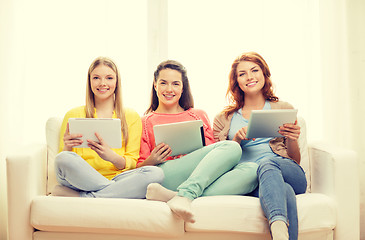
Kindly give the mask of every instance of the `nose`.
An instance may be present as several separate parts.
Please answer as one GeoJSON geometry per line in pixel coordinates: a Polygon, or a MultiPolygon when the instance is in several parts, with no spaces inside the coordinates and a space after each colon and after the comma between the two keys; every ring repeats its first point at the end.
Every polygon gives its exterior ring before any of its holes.
{"type": "Polygon", "coordinates": [[[248,71],[247,76],[249,80],[253,79],[253,75],[250,71],[249,73],[248,71]]]}
{"type": "Polygon", "coordinates": [[[172,91],[172,87],[171,84],[167,84],[166,92],[167,91],[169,92],[172,91]]]}
{"type": "Polygon", "coordinates": [[[106,86],[106,80],[107,79],[103,78],[102,77],[101,82],[100,84],[104,86],[105,84],[106,86]]]}

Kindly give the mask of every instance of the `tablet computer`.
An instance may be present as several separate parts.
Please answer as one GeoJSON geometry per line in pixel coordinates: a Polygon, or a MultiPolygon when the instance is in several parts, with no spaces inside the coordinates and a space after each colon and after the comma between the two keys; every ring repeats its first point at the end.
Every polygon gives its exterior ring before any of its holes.
{"type": "Polygon", "coordinates": [[[195,120],[193,121],[189,121],[158,125],[155,125],[153,128],[155,139],[156,145],[163,143],[169,145],[172,151],[171,156],[174,156],[182,154],[187,154],[205,146],[205,139],[204,135],[203,122],[200,120],[195,120]]]}
{"type": "Polygon", "coordinates": [[[279,137],[284,137],[278,132],[281,125],[288,123],[295,123],[297,116],[297,109],[276,109],[272,110],[252,110],[248,125],[246,136],[248,138],[258,138],[279,137]]]}
{"type": "Polygon", "coordinates": [[[69,118],[69,128],[70,134],[82,134],[83,144],[75,147],[78,148],[89,148],[87,144],[87,139],[99,142],[95,135],[96,131],[100,135],[102,139],[106,142],[109,147],[114,148],[122,148],[121,127],[121,119],[103,118],[69,118]]]}

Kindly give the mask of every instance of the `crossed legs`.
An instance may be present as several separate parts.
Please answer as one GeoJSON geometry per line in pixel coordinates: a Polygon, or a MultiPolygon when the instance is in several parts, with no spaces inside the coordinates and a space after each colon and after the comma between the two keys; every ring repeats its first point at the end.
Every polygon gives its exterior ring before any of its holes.
{"type": "Polygon", "coordinates": [[[138,199],[145,198],[147,185],[154,182],[161,183],[164,177],[163,172],[161,169],[155,166],[147,166],[123,172],[117,175],[111,180],[109,180],[103,176],[78,155],[73,152],[62,152],[57,155],[55,164],[57,180],[61,185],[55,187],[51,195],[61,196],[84,197],[107,198],[134,198],[138,199]]]}
{"type": "Polygon", "coordinates": [[[245,163],[237,164],[240,159],[241,150],[238,144],[231,142],[221,142],[220,145],[210,146],[203,150],[192,153],[191,156],[183,157],[174,163],[175,160],[170,161],[162,166],[167,177],[162,185],[153,183],[148,186],[147,190],[146,199],[167,202],[172,211],[187,222],[195,222],[194,215],[191,208],[191,203],[196,197],[203,196],[237,194],[242,195],[252,191],[257,185],[257,177],[256,172],[257,168],[257,164],[249,162],[245,163]],[[187,175],[186,180],[176,181],[176,179],[185,179],[177,173],[178,169],[187,175]],[[189,165],[189,160],[196,166],[184,168],[184,166],[189,165]],[[192,169],[190,174],[186,169],[192,169]],[[175,173],[171,174],[170,169],[175,173]]]}

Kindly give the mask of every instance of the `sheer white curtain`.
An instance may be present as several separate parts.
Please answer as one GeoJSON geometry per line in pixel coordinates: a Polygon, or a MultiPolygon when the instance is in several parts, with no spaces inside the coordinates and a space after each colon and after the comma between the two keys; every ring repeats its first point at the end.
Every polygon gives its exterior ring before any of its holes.
{"type": "MultiPolygon", "coordinates": [[[[321,26],[321,63],[322,73],[321,80],[323,83],[323,102],[324,106],[323,110],[324,122],[324,138],[328,141],[339,146],[353,149],[357,152],[359,161],[360,185],[360,225],[364,227],[365,221],[365,141],[365,127],[364,123],[365,113],[365,109],[363,105],[365,101],[365,95],[362,93],[365,87],[365,29],[363,25],[365,21],[365,2],[354,0],[320,0],[321,26]]],[[[361,240],[365,239],[365,228],[360,226],[361,232],[361,240]]]]}
{"type": "Polygon", "coordinates": [[[349,66],[348,45],[348,35],[346,7],[346,1],[342,0],[322,0],[320,3],[321,19],[321,66],[322,72],[321,79],[323,86],[322,99],[324,106],[323,113],[325,124],[324,131],[324,135],[326,139],[335,144],[341,145],[345,147],[352,147],[351,119],[350,96],[351,79],[349,79],[348,70],[349,66]]]}
{"type": "MultiPolygon", "coordinates": [[[[364,92],[365,86],[365,29],[363,23],[365,23],[365,1],[350,0],[346,2],[347,4],[347,20],[348,18],[347,26],[349,61],[348,73],[350,88],[350,119],[349,126],[351,126],[351,147],[358,152],[359,162],[361,196],[360,203],[360,210],[361,238],[363,240],[365,239],[365,228],[363,227],[365,223],[365,143],[365,127],[364,123],[365,115],[365,106],[364,108],[365,96],[364,92]]],[[[339,141],[346,142],[349,140],[340,136],[339,141]]],[[[345,130],[349,130],[346,126],[345,130]]],[[[342,87],[340,83],[339,88],[342,87]]]]}

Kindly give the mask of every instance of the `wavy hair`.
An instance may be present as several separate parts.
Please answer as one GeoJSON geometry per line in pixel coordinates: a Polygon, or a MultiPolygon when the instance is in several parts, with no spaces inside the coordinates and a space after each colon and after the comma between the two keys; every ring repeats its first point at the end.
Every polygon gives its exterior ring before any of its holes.
{"type": "Polygon", "coordinates": [[[149,107],[146,111],[145,114],[154,111],[158,108],[159,102],[157,94],[154,85],[156,83],[159,76],[160,71],[166,69],[170,69],[175,70],[181,73],[182,76],[183,90],[182,94],[179,100],[179,105],[185,110],[187,110],[194,107],[194,102],[190,87],[189,81],[187,76],[187,72],[185,68],[182,64],[177,61],[173,60],[166,60],[168,61],[161,62],[157,67],[157,68],[154,73],[154,80],[152,85],[151,98],[151,102],[149,107]]]}
{"type": "Polygon", "coordinates": [[[237,81],[237,67],[241,61],[247,61],[255,63],[262,69],[265,80],[264,88],[263,86],[262,92],[265,99],[272,102],[280,101],[278,97],[274,95],[274,91],[272,82],[270,78],[271,74],[268,66],[266,62],[261,55],[255,52],[248,52],[242,54],[233,61],[229,75],[229,84],[226,96],[229,102],[229,104],[223,111],[225,114],[227,116],[243,107],[244,105],[244,99],[245,93],[241,89],[237,81]]]}
{"type": "Polygon", "coordinates": [[[110,59],[106,57],[97,57],[91,64],[88,70],[87,84],[86,89],[86,103],[85,110],[87,118],[94,118],[95,112],[95,97],[93,92],[91,88],[90,77],[93,70],[100,65],[104,65],[110,68],[115,72],[116,76],[116,86],[114,94],[114,109],[118,118],[121,120],[121,127],[123,136],[123,140],[127,146],[128,138],[128,127],[126,122],[124,110],[122,102],[121,84],[119,71],[115,63],[110,59]]]}

